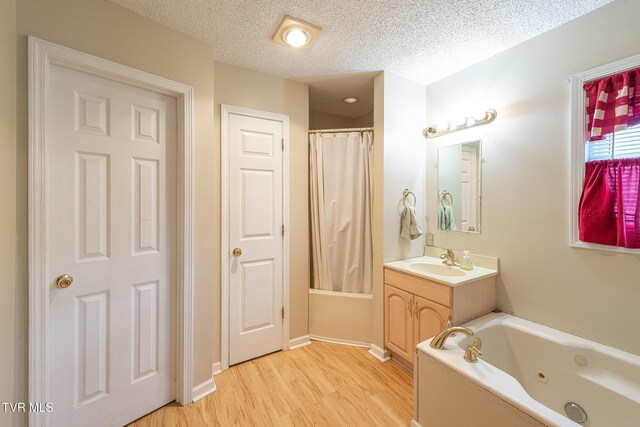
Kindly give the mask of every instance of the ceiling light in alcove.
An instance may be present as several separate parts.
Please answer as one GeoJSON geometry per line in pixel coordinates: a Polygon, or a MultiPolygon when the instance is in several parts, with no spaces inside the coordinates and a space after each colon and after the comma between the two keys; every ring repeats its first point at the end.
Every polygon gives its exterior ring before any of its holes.
{"type": "Polygon", "coordinates": [[[359,101],[359,98],[355,97],[347,97],[342,100],[345,103],[349,104],[353,104],[359,101]]]}
{"type": "Polygon", "coordinates": [[[318,36],[320,34],[321,28],[296,18],[286,15],[285,16],[273,35],[272,39],[278,43],[281,44],[298,49],[303,48],[308,48],[318,36]]]}

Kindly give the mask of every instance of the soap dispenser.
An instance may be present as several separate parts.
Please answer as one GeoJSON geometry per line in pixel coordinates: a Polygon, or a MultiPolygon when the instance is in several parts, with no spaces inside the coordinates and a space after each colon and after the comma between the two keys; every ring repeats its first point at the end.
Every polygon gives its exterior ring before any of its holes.
{"type": "Polygon", "coordinates": [[[459,265],[461,269],[467,270],[471,270],[474,268],[471,259],[469,251],[464,251],[463,253],[463,257],[461,261],[459,261],[459,265]]]}

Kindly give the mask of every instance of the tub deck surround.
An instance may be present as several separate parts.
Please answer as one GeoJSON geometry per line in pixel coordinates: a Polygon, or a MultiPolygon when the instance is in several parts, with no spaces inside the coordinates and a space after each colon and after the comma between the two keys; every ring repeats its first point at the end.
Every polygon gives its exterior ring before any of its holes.
{"type": "MultiPolygon", "coordinates": [[[[582,406],[589,419],[582,425],[591,427],[608,426],[635,426],[640,415],[640,357],[503,313],[492,313],[466,324],[483,342],[482,348],[483,358],[472,364],[463,360],[464,348],[473,340],[462,335],[452,337],[445,343],[445,350],[437,350],[430,347],[430,339],[417,345],[416,392],[415,419],[418,425],[429,425],[434,422],[431,407],[438,403],[422,400],[420,396],[434,396],[429,387],[435,385],[430,378],[425,377],[427,369],[433,371],[433,366],[428,367],[434,360],[452,370],[451,381],[460,385],[457,375],[463,376],[466,383],[470,381],[527,415],[548,426],[579,426],[564,415],[564,405],[570,401],[582,406]],[[425,366],[425,372],[421,372],[421,363],[425,366]]],[[[489,403],[497,407],[500,401],[489,403]]]]}

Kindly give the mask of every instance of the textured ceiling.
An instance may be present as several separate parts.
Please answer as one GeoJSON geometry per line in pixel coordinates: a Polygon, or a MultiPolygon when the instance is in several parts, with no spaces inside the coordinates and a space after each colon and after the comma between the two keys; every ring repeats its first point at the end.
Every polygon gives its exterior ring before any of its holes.
{"type": "Polygon", "coordinates": [[[312,77],[305,79],[309,84],[309,91],[310,109],[332,113],[346,117],[355,118],[359,117],[373,110],[373,98],[374,88],[373,81],[374,77],[378,72],[371,73],[361,73],[342,75],[337,75],[326,77],[312,77]],[[341,100],[349,96],[354,96],[360,99],[358,102],[353,104],[346,104],[341,100]]]}
{"type": "MultiPolygon", "coordinates": [[[[310,83],[313,92],[314,82],[326,82],[318,77],[385,70],[425,85],[607,4],[612,0],[362,0],[333,0],[329,1],[303,0],[289,2],[275,0],[111,0],[143,15],[210,45],[216,60],[266,73],[310,83]],[[277,44],[270,39],[285,13],[322,27],[320,37],[309,50],[299,51],[277,44]]],[[[325,90],[315,90],[316,96],[325,96],[325,90]]],[[[369,79],[368,74],[361,74],[362,79],[369,79]]]]}

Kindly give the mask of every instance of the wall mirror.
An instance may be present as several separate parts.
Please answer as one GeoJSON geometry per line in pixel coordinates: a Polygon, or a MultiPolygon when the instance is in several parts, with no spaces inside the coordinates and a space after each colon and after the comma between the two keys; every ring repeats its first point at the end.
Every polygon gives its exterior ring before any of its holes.
{"type": "Polygon", "coordinates": [[[438,228],[441,230],[480,233],[481,227],[481,141],[477,140],[458,144],[445,146],[438,149],[438,193],[437,197],[438,215],[438,228]]]}

